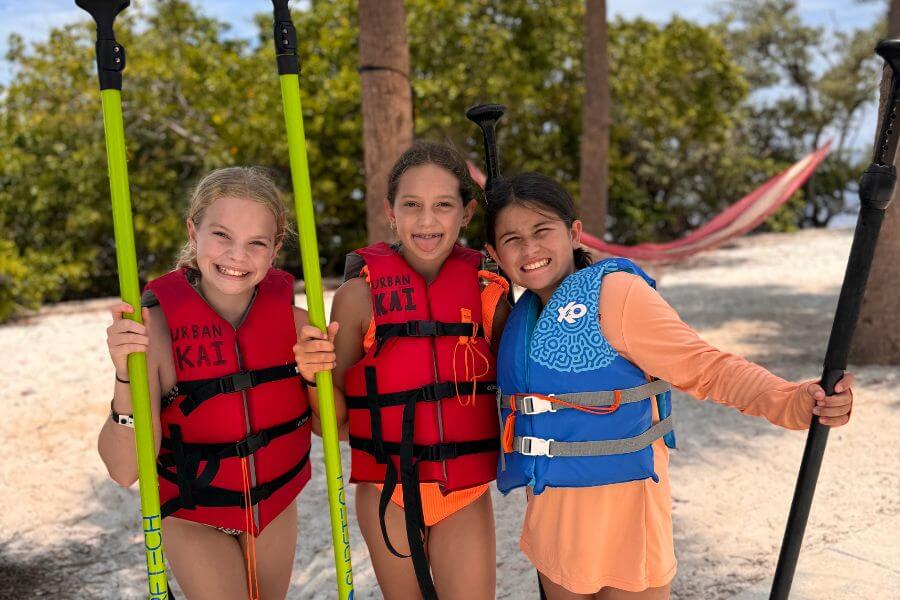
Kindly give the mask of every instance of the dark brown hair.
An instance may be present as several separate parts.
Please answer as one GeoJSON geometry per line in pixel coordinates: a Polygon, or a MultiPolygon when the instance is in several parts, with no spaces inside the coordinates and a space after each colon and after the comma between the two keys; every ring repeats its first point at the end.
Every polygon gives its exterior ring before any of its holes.
{"type": "Polygon", "coordinates": [[[387,196],[389,203],[393,206],[401,177],[409,168],[428,164],[432,164],[442,168],[454,175],[459,184],[459,193],[464,206],[470,201],[480,196],[480,189],[471,178],[466,162],[459,152],[449,144],[427,141],[417,141],[405,151],[395,163],[389,175],[387,196]]]}
{"type": "MultiPolygon", "coordinates": [[[[503,209],[512,204],[557,215],[570,229],[577,216],[573,199],[561,184],[554,179],[536,172],[528,172],[494,181],[486,213],[487,241],[496,247],[496,222],[503,209]]],[[[593,263],[589,253],[582,248],[577,248],[573,251],[576,270],[586,267],[593,263]]]]}

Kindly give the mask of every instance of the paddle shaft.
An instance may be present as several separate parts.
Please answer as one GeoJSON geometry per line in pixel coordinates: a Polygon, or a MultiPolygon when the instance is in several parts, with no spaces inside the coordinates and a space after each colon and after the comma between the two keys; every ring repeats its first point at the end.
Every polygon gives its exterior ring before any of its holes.
{"type": "MultiPolygon", "coordinates": [[[[109,176],[119,284],[122,299],[136,309],[124,317],[142,323],[140,309],[140,291],[135,248],[121,104],[121,72],[124,68],[125,56],[124,48],[116,42],[113,32],[113,23],[116,15],[129,5],[129,1],[107,2],[80,0],[75,3],[91,14],[97,24],[98,35],[96,48],[109,176]]],[[[143,531],[147,570],[149,599],[154,600],[165,600],[169,597],[163,553],[160,506],[156,468],[156,452],[153,434],[146,353],[132,353],[127,358],[134,420],[143,531]]]]}
{"type": "MultiPolygon", "coordinates": [[[[879,43],[876,51],[885,58],[893,73],[890,95],[883,118],[876,146],[875,158],[861,178],[859,189],[861,207],[825,357],[821,384],[827,396],[833,394],[835,385],[843,375],[846,368],[849,352],[881,226],[894,189],[896,174],[893,164],[896,152],[898,133],[895,122],[900,96],[898,92],[897,67],[900,60],[900,40],[879,43]]],[[[828,437],[828,427],[821,425],[818,418],[814,416],[811,423],[770,595],[770,600],[788,600],[828,437]]]]}
{"type": "MultiPolygon", "coordinates": [[[[297,53],[296,32],[292,23],[287,0],[273,0],[275,20],[274,26],[276,54],[280,78],[299,237],[303,272],[310,324],[326,332],[326,320],[313,207],[299,87],[299,65],[297,53]]],[[[332,371],[321,371],[316,374],[316,387],[318,395],[331,526],[338,595],[339,600],[353,599],[353,584],[348,522],[333,392],[332,371]]]]}

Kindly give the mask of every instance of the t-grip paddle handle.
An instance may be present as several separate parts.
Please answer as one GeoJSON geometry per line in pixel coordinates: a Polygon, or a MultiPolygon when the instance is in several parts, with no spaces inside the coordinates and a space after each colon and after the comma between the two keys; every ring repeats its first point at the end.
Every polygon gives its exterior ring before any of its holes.
{"type": "Polygon", "coordinates": [[[860,206],[884,211],[890,202],[896,179],[896,169],[894,163],[900,131],[900,124],[897,120],[900,100],[900,38],[881,41],[876,47],[875,52],[884,59],[886,64],[891,70],[892,78],[888,101],[885,106],[876,142],[873,160],[861,177],[859,185],[860,206]]]}
{"type": "Polygon", "coordinates": [[[500,176],[498,150],[496,136],[496,125],[506,110],[503,105],[495,104],[481,104],[469,108],[466,112],[466,117],[478,125],[484,136],[486,172],[486,180],[484,188],[487,201],[490,202],[490,194],[493,182],[500,176]]]}
{"type": "Polygon", "coordinates": [[[892,79],[888,102],[885,106],[884,112],[876,143],[873,163],[882,166],[892,166],[897,147],[898,133],[896,119],[900,97],[897,90],[900,85],[900,39],[882,40],[875,48],[876,53],[883,58],[891,70],[892,79]]]}
{"type": "Polygon", "coordinates": [[[122,84],[121,72],[125,66],[125,49],[115,39],[113,27],[116,16],[130,5],[130,0],[75,0],[75,4],[90,14],[96,23],[97,29],[96,55],[99,80],[101,90],[110,89],[121,90],[122,84]]]}
{"type": "Polygon", "coordinates": [[[273,0],[274,28],[273,38],[275,46],[276,59],[279,75],[294,74],[299,75],[301,71],[299,62],[297,36],[295,27],[293,23],[289,7],[289,0],[273,0]]]}
{"type": "Polygon", "coordinates": [[[900,39],[887,39],[881,41],[877,44],[875,49],[876,53],[884,59],[891,68],[894,74],[900,73],[900,39]]]}

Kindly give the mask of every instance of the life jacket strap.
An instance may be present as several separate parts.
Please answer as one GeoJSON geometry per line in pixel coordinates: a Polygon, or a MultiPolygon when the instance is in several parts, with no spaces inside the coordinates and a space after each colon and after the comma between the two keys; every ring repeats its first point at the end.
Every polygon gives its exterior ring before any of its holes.
{"type": "Polygon", "coordinates": [[[671,390],[671,384],[662,380],[655,380],[639,386],[618,391],[619,399],[616,391],[599,391],[557,394],[517,394],[501,396],[500,405],[501,409],[509,409],[525,415],[533,415],[579,407],[592,408],[639,402],[664,393],[671,390]]]}
{"type": "Polygon", "coordinates": [[[382,417],[378,401],[380,395],[378,390],[376,370],[374,366],[366,366],[364,372],[366,387],[366,406],[369,410],[370,420],[371,441],[372,445],[370,453],[373,454],[378,464],[382,464],[389,462],[383,447],[382,417]]]}
{"type": "MultiPolygon", "coordinates": [[[[436,462],[453,459],[464,455],[498,451],[499,445],[499,440],[493,437],[479,440],[456,442],[447,442],[431,445],[413,445],[412,455],[419,461],[429,461],[436,462]]],[[[349,441],[351,448],[374,455],[376,445],[372,440],[350,436],[349,441]]],[[[400,456],[402,442],[387,442],[381,441],[386,456],[400,456]]]]}
{"type": "MultiPolygon", "coordinates": [[[[424,600],[438,600],[424,546],[426,531],[420,491],[420,476],[419,472],[420,460],[416,455],[416,447],[413,442],[414,434],[415,414],[417,403],[413,397],[408,397],[404,406],[401,425],[401,443],[395,444],[399,461],[399,474],[392,460],[388,460],[384,454],[388,445],[381,440],[381,432],[373,433],[373,439],[377,440],[378,448],[386,462],[386,473],[379,503],[379,521],[384,541],[390,552],[401,559],[407,557],[398,552],[390,541],[386,524],[386,511],[399,479],[401,486],[404,503],[405,530],[415,575],[424,600]]],[[[374,368],[370,374],[374,380],[374,368]]]]}
{"type": "Polygon", "coordinates": [[[266,383],[299,376],[299,371],[295,363],[255,370],[243,371],[220,377],[199,380],[185,381],[179,381],[169,394],[184,395],[179,405],[181,411],[186,417],[204,402],[220,394],[226,394],[244,390],[266,383]]]}
{"type": "Polygon", "coordinates": [[[673,431],[672,415],[655,424],[642,434],[630,438],[596,441],[566,442],[559,442],[553,439],[546,439],[529,436],[518,436],[513,439],[513,451],[528,456],[539,457],[578,457],[619,455],[634,452],[647,447],[654,441],[673,431]]]}
{"type": "MultiPolygon", "coordinates": [[[[215,487],[207,485],[203,486],[193,482],[190,485],[193,503],[191,508],[196,506],[211,507],[238,507],[246,510],[247,506],[244,492],[215,487]]],[[[251,506],[266,500],[279,489],[287,484],[303,471],[309,459],[309,451],[307,451],[297,464],[275,479],[251,488],[249,496],[251,506]]],[[[183,508],[188,508],[184,503],[182,497],[178,496],[164,503],[161,508],[161,514],[164,518],[183,508]]],[[[159,469],[159,475],[167,480],[177,483],[177,474],[165,469],[159,469]]]]}
{"type": "MultiPolygon", "coordinates": [[[[275,439],[291,433],[300,428],[308,422],[313,412],[308,408],[300,416],[250,435],[240,441],[223,443],[180,443],[182,457],[191,457],[193,461],[199,460],[208,461],[214,459],[224,459],[234,457],[244,458],[251,455],[268,444],[275,439]]],[[[161,441],[161,448],[172,451],[172,454],[161,454],[158,458],[158,464],[163,467],[173,467],[180,468],[186,460],[182,458],[180,462],[174,451],[175,444],[171,437],[163,437],[161,441]]]]}
{"type": "MultiPolygon", "coordinates": [[[[184,467],[176,472],[173,482],[178,486],[180,498],[184,507],[190,509],[195,507],[192,495],[191,480],[196,477],[198,467],[199,463],[189,459],[184,450],[184,445],[182,440],[181,427],[173,424],[170,428],[170,448],[173,460],[176,461],[184,467]]],[[[208,463],[205,473],[211,468],[208,463]]],[[[218,463],[214,467],[218,470],[218,463]]]]}
{"type": "Polygon", "coordinates": [[[375,333],[376,350],[375,357],[379,353],[384,342],[394,337],[477,337],[480,333],[476,323],[468,322],[445,322],[429,320],[411,320],[400,323],[384,323],[376,326],[375,333]]]}
{"type": "Polygon", "coordinates": [[[386,393],[377,392],[374,403],[369,401],[372,395],[360,396],[345,396],[346,405],[350,409],[371,409],[373,403],[375,408],[403,405],[412,397],[415,402],[432,402],[454,397],[458,395],[483,394],[495,395],[497,389],[495,381],[479,381],[475,383],[468,381],[462,381],[457,384],[453,382],[446,382],[434,383],[418,388],[398,392],[386,393]]]}

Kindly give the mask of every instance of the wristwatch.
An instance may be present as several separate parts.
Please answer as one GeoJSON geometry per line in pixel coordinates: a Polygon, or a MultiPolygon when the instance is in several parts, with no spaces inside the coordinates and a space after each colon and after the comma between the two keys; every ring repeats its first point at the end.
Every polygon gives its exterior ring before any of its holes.
{"type": "Polygon", "coordinates": [[[115,423],[132,428],[134,428],[134,420],[133,415],[127,414],[119,414],[114,410],[113,405],[114,400],[111,400],[110,409],[111,414],[111,418],[115,423]]]}

